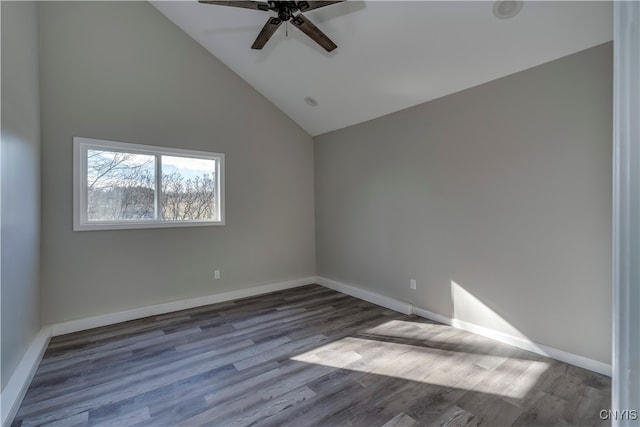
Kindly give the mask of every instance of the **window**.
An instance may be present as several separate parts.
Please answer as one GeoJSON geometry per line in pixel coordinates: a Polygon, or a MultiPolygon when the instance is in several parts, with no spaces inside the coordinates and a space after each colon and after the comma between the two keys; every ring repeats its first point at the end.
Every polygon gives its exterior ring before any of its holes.
{"type": "Polygon", "coordinates": [[[191,226],[224,225],[224,154],[133,144],[74,137],[74,231],[191,226]]]}

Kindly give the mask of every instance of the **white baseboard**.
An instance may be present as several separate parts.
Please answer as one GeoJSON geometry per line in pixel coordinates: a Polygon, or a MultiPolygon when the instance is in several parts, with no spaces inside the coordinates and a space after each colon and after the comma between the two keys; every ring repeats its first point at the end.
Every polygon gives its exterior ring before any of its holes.
{"type": "Polygon", "coordinates": [[[576,366],[586,369],[611,377],[612,373],[612,369],[611,365],[541,344],[532,341],[525,338],[515,336],[461,320],[449,318],[426,310],[414,307],[412,312],[419,316],[445,324],[513,346],[561,361],[576,366]]]}
{"type": "Polygon", "coordinates": [[[406,314],[413,314],[463,330],[487,337],[503,343],[558,360],[562,362],[593,371],[611,377],[612,373],[611,365],[531,341],[525,338],[515,336],[461,320],[447,317],[424,309],[419,308],[405,302],[357,287],[321,277],[316,277],[316,283],[335,290],[378,305],[406,314]]]}
{"type": "Polygon", "coordinates": [[[51,337],[154,315],[158,315],[180,310],[258,295],[315,283],[337,291],[407,315],[413,314],[480,335],[570,364],[609,376],[611,376],[611,365],[540,344],[521,338],[456,319],[452,319],[445,316],[415,307],[408,303],[354,286],[321,277],[309,277],[289,281],[267,284],[244,289],[226,292],[150,306],[44,326],[36,336],[7,384],[0,394],[1,426],[8,427],[13,420],[42,358],[51,337]]]}
{"type": "Polygon", "coordinates": [[[354,286],[345,284],[329,279],[321,277],[316,277],[316,283],[331,289],[383,307],[408,315],[412,313],[412,305],[393,298],[388,297],[354,286]]]}
{"type": "Polygon", "coordinates": [[[51,325],[52,336],[56,336],[137,319],[206,305],[259,295],[267,293],[315,283],[315,277],[308,277],[289,281],[265,284],[243,289],[220,293],[199,297],[128,310],[58,323],[51,325]]]}
{"type": "Polygon", "coordinates": [[[288,281],[265,284],[243,289],[226,292],[139,308],[120,312],[107,314],[48,325],[44,326],[36,336],[0,395],[1,427],[8,427],[14,418],[37,369],[51,337],[113,324],[145,317],[155,315],[237,299],[249,297],[315,283],[315,276],[288,281]]]}
{"type": "Polygon", "coordinates": [[[51,327],[43,327],[35,337],[31,344],[0,395],[1,427],[8,427],[14,418],[25,395],[45,351],[51,336],[51,327]]]}

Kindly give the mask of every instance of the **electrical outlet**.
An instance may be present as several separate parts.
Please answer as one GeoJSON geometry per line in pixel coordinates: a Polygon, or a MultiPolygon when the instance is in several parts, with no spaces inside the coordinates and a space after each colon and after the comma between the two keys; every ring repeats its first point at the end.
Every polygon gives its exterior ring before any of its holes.
{"type": "Polygon", "coordinates": [[[416,290],[417,286],[416,280],[414,279],[410,279],[410,287],[412,290],[416,290]]]}
{"type": "Polygon", "coordinates": [[[214,279],[216,280],[220,279],[220,270],[215,270],[214,273],[214,279]]]}

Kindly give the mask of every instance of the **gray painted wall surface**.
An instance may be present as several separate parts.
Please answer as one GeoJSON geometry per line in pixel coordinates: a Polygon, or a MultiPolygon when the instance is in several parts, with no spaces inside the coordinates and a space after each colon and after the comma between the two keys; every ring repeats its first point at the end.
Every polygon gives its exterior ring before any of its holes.
{"type": "Polygon", "coordinates": [[[316,236],[317,274],[413,303],[417,307],[484,326],[607,363],[611,353],[611,237],[612,43],[608,43],[477,87],[368,122],[315,138],[316,236]],[[418,290],[410,291],[409,279],[416,278],[418,290]]]}
{"type": "Polygon", "coordinates": [[[42,147],[43,167],[42,318],[45,323],[57,322],[313,275],[315,271],[313,173],[313,139],[247,84],[146,2],[43,2],[40,7],[42,147]],[[226,155],[226,226],[213,227],[79,232],[72,232],[72,136],[220,152],[226,155]],[[213,281],[213,269],[221,269],[222,279],[213,281]]]}
{"type": "Polygon", "coordinates": [[[2,17],[1,51],[2,59],[1,82],[2,86],[1,147],[1,305],[1,385],[3,389],[40,328],[39,290],[40,238],[40,120],[38,82],[37,8],[34,2],[4,2],[0,3],[2,17]]]}

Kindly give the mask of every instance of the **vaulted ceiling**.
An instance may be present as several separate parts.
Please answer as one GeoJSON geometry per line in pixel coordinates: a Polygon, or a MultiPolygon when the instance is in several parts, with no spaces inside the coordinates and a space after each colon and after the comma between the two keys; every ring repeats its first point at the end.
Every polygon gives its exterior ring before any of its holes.
{"type": "Polygon", "coordinates": [[[612,6],[610,2],[578,1],[525,1],[519,14],[509,19],[499,19],[493,14],[494,2],[480,1],[348,1],[307,12],[305,16],[311,20],[339,46],[329,54],[292,25],[281,25],[263,50],[251,50],[251,45],[267,19],[273,13],[234,7],[201,4],[195,1],[151,1],[156,8],[245,80],[309,133],[314,136],[375,118],[532,67],[612,40],[612,6]],[[315,99],[318,105],[312,107],[305,102],[306,96],[315,99]]]}

